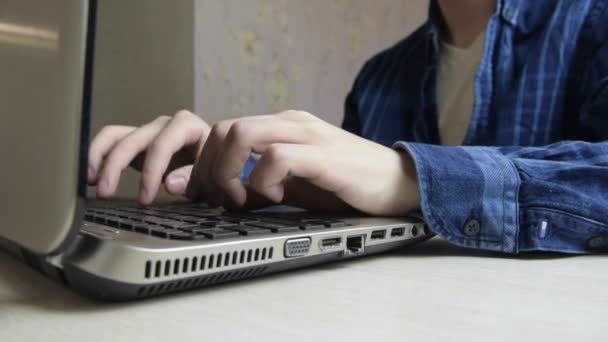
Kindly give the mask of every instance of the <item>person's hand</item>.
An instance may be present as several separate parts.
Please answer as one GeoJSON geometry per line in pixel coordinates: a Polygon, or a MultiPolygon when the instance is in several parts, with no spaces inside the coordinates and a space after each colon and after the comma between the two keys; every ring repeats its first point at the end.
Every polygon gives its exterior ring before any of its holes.
{"type": "Polygon", "coordinates": [[[88,173],[88,184],[97,186],[97,196],[101,198],[111,197],[116,191],[120,178],[121,172],[129,165],[142,172],[139,199],[141,204],[150,204],[156,196],[162,183],[170,194],[180,195],[184,194],[192,169],[192,165],[198,156],[211,129],[202,119],[188,111],[180,111],[172,116],[162,116],[147,124],[138,128],[127,126],[105,126],[92,141],[89,150],[88,173]]]}
{"type": "Polygon", "coordinates": [[[321,202],[324,209],[343,209],[345,204],[368,214],[379,215],[402,215],[420,207],[420,198],[414,166],[407,153],[397,151],[364,139],[327,123],[309,113],[298,111],[288,111],[273,115],[256,116],[224,121],[214,125],[195,164],[186,193],[189,198],[204,200],[212,204],[240,208],[258,207],[261,198],[277,203],[291,204],[310,209],[319,207],[321,202]],[[248,185],[242,182],[240,175],[251,153],[260,154],[259,159],[249,178],[248,185]]]}

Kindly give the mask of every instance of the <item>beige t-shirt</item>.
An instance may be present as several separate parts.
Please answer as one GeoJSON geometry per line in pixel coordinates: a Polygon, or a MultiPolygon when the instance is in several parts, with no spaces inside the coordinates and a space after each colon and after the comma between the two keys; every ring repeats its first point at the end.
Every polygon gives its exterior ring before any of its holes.
{"type": "Polygon", "coordinates": [[[482,55],[485,37],[485,32],[482,32],[468,48],[458,48],[443,42],[440,55],[437,83],[438,122],[441,145],[462,145],[472,117],[474,98],[474,87],[475,79],[482,55]]]}

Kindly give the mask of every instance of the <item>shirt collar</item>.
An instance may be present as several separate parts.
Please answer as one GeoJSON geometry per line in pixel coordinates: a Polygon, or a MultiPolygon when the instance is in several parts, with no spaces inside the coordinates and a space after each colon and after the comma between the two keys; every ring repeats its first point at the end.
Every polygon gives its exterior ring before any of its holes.
{"type": "Polygon", "coordinates": [[[557,5],[559,1],[551,0],[499,0],[499,8],[501,16],[505,21],[518,29],[521,33],[530,33],[546,22],[557,5]]]}
{"type": "MultiPolygon", "coordinates": [[[[549,17],[546,13],[550,13],[557,4],[556,0],[497,0],[497,7],[495,15],[499,16],[503,21],[512,26],[522,33],[528,33],[533,31],[545,21],[549,17]]],[[[431,31],[436,37],[438,35],[440,24],[441,26],[441,15],[439,7],[436,0],[430,1],[429,20],[431,31]]]]}

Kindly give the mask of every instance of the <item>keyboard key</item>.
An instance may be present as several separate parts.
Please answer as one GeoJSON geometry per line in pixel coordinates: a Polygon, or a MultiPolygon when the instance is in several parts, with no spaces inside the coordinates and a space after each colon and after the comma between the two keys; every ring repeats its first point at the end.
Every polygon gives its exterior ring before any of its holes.
{"type": "Polygon", "coordinates": [[[108,226],[117,228],[120,226],[120,222],[123,220],[119,217],[115,216],[108,216],[107,215],[105,224],[108,226]]]}
{"type": "Polygon", "coordinates": [[[196,234],[201,234],[208,238],[215,239],[222,238],[235,237],[240,235],[239,232],[231,230],[220,228],[210,228],[208,229],[203,229],[196,231],[196,234]]]}
{"type": "Polygon", "coordinates": [[[141,216],[141,221],[154,224],[161,225],[161,223],[165,221],[165,219],[154,216],[146,215],[142,217],[141,216]]]}
{"type": "Polygon", "coordinates": [[[285,225],[276,223],[266,222],[254,222],[252,223],[248,223],[247,225],[260,228],[267,229],[271,230],[271,231],[276,233],[281,232],[285,232],[296,231],[300,230],[299,226],[289,225],[285,225]]]}
{"type": "Polygon", "coordinates": [[[307,224],[309,224],[324,225],[322,226],[329,228],[345,227],[346,223],[342,221],[326,219],[305,219],[301,221],[307,224]]]}
{"type": "Polygon", "coordinates": [[[128,217],[129,219],[138,221],[143,222],[146,215],[136,214],[137,213],[132,213],[128,215],[128,217]]]}
{"type": "Polygon", "coordinates": [[[199,229],[218,228],[222,227],[220,228],[233,227],[238,225],[235,223],[223,221],[216,221],[214,222],[205,222],[199,223],[199,229]]]}
{"type": "Polygon", "coordinates": [[[187,217],[184,215],[172,213],[168,213],[163,217],[179,221],[185,221],[185,217],[187,217]]]}
{"type": "Polygon", "coordinates": [[[233,222],[221,221],[219,221],[214,223],[216,227],[220,227],[224,228],[237,226],[239,224],[237,224],[233,222]]]}
{"type": "Polygon", "coordinates": [[[259,222],[259,219],[250,218],[246,217],[226,216],[220,216],[219,218],[224,221],[230,222],[238,224],[244,224],[254,222],[259,222]]]}
{"type": "MultiPolygon", "coordinates": [[[[134,226],[134,231],[139,233],[146,234],[150,234],[150,228],[156,227],[151,225],[146,224],[142,224],[135,227],[134,226]]],[[[159,227],[157,228],[161,228],[163,227],[159,227]]]]}
{"type": "Polygon", "coordinates": [[[301,222],[300,224],[300,228],[304,230],[325,229],[326,227],[324,224],[312,222],[301,222]]]}
{"type": "Polygon", "coordinates": [[[267,229],[249,226],[243,225],[238,225],[240,226],[229,227],[225,229],[233,230],[238,232],[242,235],[249,236],[258,235],[271,234],[272,232],[271,230],[267,229]]]}
{"type": "Polygon", "coordinates": [[[142,209],[138,212],[145,215],[154,216],[163,216],[165,213],[158,211],[150,209],[142,209]]]}
{"type": "Polygon", "coordinates": [[[178,229],[184,231],[188,231],[199,228],[200,226],[196,224],[189,223],[183,222],[178,222],[176,223],[168,223],[162,224],[163,226],[174,229],[178,229]]]}
{"type": "Polygon", "coordinates": [[[119,228],[127,230],[134,230],[137,228],[135,227],[143,226],[147,226],[143,223],[139,222],[128,219],[122,219],[118,228],[119,228]]]}
{"type": "Polygon", "coordinates": [[[173,230],[168,228],[160,227],[152,227],[148,229],[150,235],[163,238],[169,238],[170,233],[174,231],[173,230]]]}
{"type": "Polygon", "coordinates": [[[342,221],[332,220],[322,220],[326,227],[336,228],[339,227],[346,227],[347,225],[346,223],[342,221]]]}
{"type": "Polygon", "coordinates": [[[149,230],[151,235],[164,238],[170,238],[174,235],[178,236],[182,236],[182,232],[183,233],[185,237],[186,235],[190,236],[191,234],[184,232],[179,230],[161,227],[156,226],[158,227],[151,227],[149,230]]]}
{"type": "Polygon", "coordinates": [[[183,214],[201,219],[215,218],[219,216],[220,216],[220,212],[210,212],[192,211],[187,211],[183,214]]]}
{"type": "Polygon", "coordinates": [[[200,240],[204,238],[203,236],[197,235],[190,233],[183,232],[179,232],[171,233],[169,237],[170,239],[183,240],[200,240]]]}
{"type": "Polygon", "coordinates": [[[192,223],[199,223],[212,222],[216,222],[220,220],[214,217],[203,218],[192,216],[182,216],[181,219],[182,221],[192,223]]]}

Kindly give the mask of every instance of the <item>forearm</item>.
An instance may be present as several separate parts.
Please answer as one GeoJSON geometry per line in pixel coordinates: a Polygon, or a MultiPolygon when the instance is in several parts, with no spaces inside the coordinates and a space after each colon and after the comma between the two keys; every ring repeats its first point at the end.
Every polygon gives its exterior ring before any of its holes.
{"type": "Polygon", "coordinates": [[[608,226],[603,214],[608,210],[608,158],[608,144],[573,142],[563,143],[540,148],[448,147],[399,142],[394,147],[409,151],[415,163],[420,190],[422,211],[432,230],[451,242],[466,247],[514,253],[533,250],[545,250],[576,253],[592,252],[608,247],[608,226]]]}

